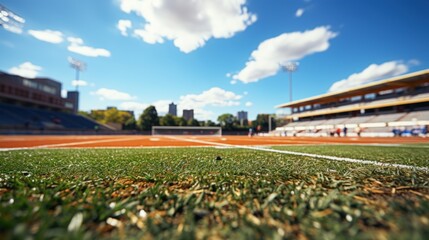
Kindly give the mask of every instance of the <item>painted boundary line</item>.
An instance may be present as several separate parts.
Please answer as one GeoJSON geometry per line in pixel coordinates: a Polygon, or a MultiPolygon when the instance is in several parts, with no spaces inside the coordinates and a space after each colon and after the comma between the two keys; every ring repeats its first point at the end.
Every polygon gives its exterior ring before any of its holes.
{"type": "Polygon", "coordinates": [[[93,144],[111,142],[116,142],[134,140],[137,138],[133,137],[134,138],[126,137],[128,138],[124,138],[116,139],[118,138],[112,139],[95,140],[89,141],[73,142],[69,143],[49,144],[30,147],[12,148],[1,148],[0,151],[6,151],[23,150],[42,149],[67,147],[72,146],[88,144],[93,144]]]}
{"type": "Polygon", "coordinates": [[[293,155],[310,157],[329,160],[346,162],[355,163],[378,166],[383,167],[391,167],[396,168],[416,170],[428,172],[429,168],[427,167],[421,167],[409,165],[389,163],[384,163],[372,160],[366,160],[349,158],[339,157],[324,155],[305,153],[289,151],[285,150],[280,150],[265,148],[250,146],[245,146],[235,145],[220,143],[206,141],[194,139],[190,139],[174,137],[169,137],[169,138],[177,140],[192,142],[201,143],[210,145],[214,145],[220,147],[225,147],[246,149],[262,151],[293,155]]]}

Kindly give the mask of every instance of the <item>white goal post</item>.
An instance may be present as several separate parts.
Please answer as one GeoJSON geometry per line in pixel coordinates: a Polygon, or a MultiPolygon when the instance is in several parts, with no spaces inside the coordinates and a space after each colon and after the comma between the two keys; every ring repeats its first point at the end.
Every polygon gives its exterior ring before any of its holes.
{"type": "Polygon", "coordinates": [[[167,135],[189,135],[210,136],[220,136],[222,135],[222,131],[221,127],[211,127],[189,126],[152,126],[152,135],[154,136],[167,135]]]}

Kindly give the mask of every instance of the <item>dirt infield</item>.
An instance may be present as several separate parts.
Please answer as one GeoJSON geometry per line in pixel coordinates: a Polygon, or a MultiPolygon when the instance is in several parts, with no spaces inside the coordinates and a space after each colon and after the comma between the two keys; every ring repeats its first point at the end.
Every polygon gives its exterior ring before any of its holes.
{"type": "Polygon", "coordinates": [[[171,147],[194,146],[206,146],[219,144],[256,146],[267,145],[285,145],[308,144],[393,144],[416,143],[429,143],[429,138],[414,137],[392,138],[367,138],[345,137],[268,137],[256,136],[250,138],[246,136],[203,137],[185,136],[170,137],[125,135],[113,136],[32,136],[0,136],[0,149],[41,148],[84,148],[107,147],[171,147]]]}

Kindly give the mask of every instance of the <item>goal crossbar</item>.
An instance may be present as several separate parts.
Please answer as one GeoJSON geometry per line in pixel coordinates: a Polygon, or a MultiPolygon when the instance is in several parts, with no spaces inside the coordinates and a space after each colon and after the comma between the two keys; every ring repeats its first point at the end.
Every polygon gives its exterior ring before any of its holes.
{"type": "Polygon", "coordinates": [[[211,127],[189,126],[152,126],[152,135],[156,136],[163,135],[189,135],[210,136],[220,136],[222,135],[222,131],[221,127],[211,127]]]}

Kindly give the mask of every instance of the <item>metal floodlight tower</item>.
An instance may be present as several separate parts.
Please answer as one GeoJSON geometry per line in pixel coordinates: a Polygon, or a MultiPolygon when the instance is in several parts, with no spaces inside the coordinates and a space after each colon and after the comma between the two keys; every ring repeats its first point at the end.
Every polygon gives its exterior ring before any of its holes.
{"type": "MultiPolygon", "coordinates": [[[[86,64],[83,62],[73,58],[69,57],[68,60],[70,64],[71,67],[76,70],[76,81],[80,81],[79,80],[79,72],[86,70],[86,64]]],[[[76,91],[78,91],[79,83],[80,82],[77,82],[76,85],[76,91]]]]}
{"type": "Polygon", "coordinates": [[[292,93],[292,73],[296,71],[297,71],[299,63],[297,62],[287,62],[283,67],[284,71],[287,71],[289,74],[289,90],[290,102],[294,101],[293,100],[292,93]]]}
{"type": "Polygon", "coordinates": [[[22,29],[25,22],[25,19],[8,9],[4,6],[0,4],[0,26],[9,31],[16,33],[22,33],[22,29]]]}

